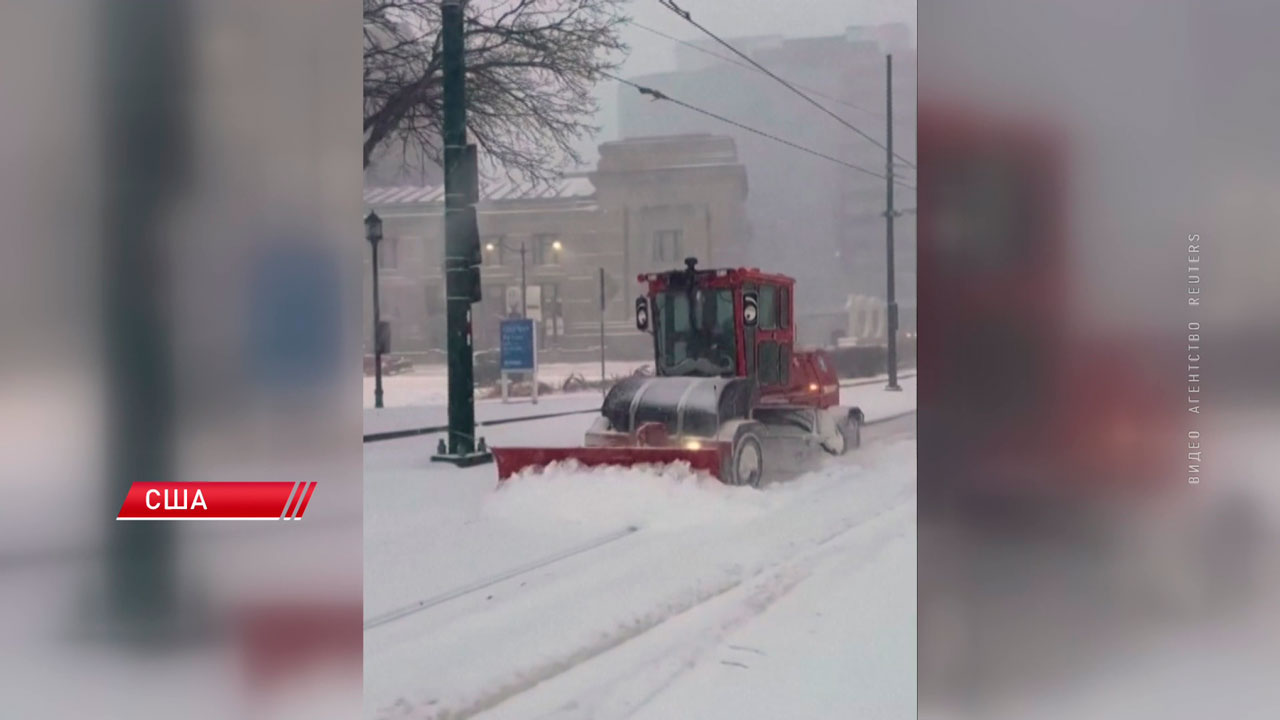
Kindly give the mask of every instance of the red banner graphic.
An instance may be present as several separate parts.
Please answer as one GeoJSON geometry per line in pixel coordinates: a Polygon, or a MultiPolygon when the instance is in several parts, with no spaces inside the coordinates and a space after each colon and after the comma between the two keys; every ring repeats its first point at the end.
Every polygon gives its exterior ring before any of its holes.
{"type": "Polygon", "coordinates": [[[118,520],[301,520],[317,482],[282,482],[135,482],[131,487],[117,516],[118,520]]]}

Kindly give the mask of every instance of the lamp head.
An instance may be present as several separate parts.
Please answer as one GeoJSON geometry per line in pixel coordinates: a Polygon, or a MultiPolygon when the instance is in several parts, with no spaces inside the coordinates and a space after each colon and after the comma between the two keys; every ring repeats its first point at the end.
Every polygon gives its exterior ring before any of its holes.
{"type": "Polygon", "coordinates": [[[366,234],[366,238],[370,243],[375,244],[383,238],[382,219],[374,212],[371,210],[364,220],[366,234]]]}

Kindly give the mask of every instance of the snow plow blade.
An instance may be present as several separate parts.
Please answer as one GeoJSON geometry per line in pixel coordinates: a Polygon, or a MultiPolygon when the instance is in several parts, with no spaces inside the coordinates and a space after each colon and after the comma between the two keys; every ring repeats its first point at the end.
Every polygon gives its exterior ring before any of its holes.
{"type": "Polygon", "coordinates": [[[541,468],[555,462],[575,461],[579,465],[588,467],[605,466],[633,467],[638,465],[688,463],[693,470],[706,472],[721,480],[722,452],[718,447],[694,449],[674,447],[574,447],[552,448],[514,447],[499,448],[495,446],[492,450],[497,467],[500,482],[526,469],[541,468]]]}

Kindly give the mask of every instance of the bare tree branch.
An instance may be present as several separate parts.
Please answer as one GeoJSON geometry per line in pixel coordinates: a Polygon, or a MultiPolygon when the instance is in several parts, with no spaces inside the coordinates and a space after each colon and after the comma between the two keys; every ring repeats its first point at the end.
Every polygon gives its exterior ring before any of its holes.
{"type": "MultiPolygon", "coordinates": [[[[598,107],[591,93],[594,84],[616,69],[626,48],[619,36],[619,26],[627,20],[620,11],[625,0],[474,0],[464,3],[468,94],[468,132],[484,151],[484,156],[508,175],[537,183],[554,179],[566,163],[581,163],[574,144],[598,129],[589,123],[598,107]]],[[[364,167],[380,149],[398,143],[405,158],[412,149],[437,163],[441,163],[442,69],[439,0],[364,0],[364,167]]]]}

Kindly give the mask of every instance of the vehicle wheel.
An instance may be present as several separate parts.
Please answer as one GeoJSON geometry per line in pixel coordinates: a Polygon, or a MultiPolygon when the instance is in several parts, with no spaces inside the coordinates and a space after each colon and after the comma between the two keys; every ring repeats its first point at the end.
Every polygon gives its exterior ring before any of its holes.
{"type": "Polygon", "coordinates": [[[728,484],[742,486],[760,487],[763,479],[764,471],[763,447],[757,432],[757,426],[748,425],[740,428],[735,434],[730,457],[730,466],[727,476],[728,484]]]}
{"type": "Polygon", "coordinates": [[[861,441],[861,416],[851,411],[846,421],[840,424],[840,430],[841,434],[844,438],[844,448],[840,454],[845,454],[860,447],[861,441]]]}

